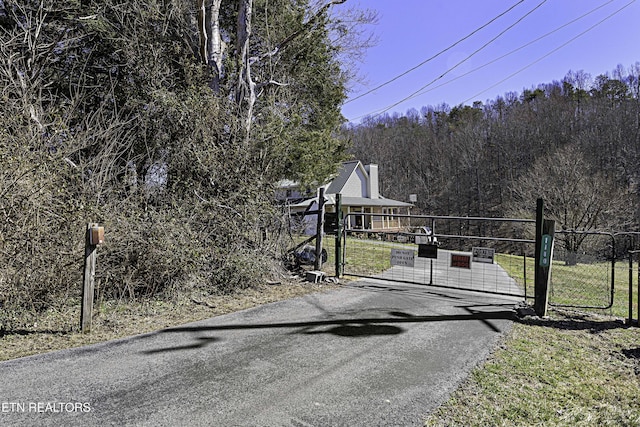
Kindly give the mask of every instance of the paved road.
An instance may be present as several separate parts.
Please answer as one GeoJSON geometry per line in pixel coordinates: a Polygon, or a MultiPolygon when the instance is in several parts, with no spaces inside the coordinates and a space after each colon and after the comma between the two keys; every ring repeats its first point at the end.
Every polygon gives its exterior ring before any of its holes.
{"type": "Polygon", "coordinates": [[[132,338],[0,363],[0,425],[17,426],[90,426],[95,425],[192,426],[403,426],[422,425],[423,416],[440,404],[493,348],[501,335],[511,327],[514,301],[493,296],[430,289],[424,286],[370,280],[357,282],[346,288],[298,298],[132,338]]]}

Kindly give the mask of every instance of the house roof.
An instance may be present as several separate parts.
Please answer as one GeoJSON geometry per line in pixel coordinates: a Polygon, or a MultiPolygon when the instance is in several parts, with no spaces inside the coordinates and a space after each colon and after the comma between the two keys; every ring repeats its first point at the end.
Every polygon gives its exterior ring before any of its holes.
{"type": "Polygon", "coordinates": [[[357,159],[356,161],[344,162],[338,169],[338,176],[331,181],[325,192],[327,194],[336,194],[341,193],[344,187],[351,175],[353,173],[360,163],[357,159]]]}
{"type": "Polygon", "coordinates": [[[386,198],[382,197],[375,199],[366,198],[360,197],[342,197],[342,204],[346,206],[359,206],[382,207],[412,207],[413,204],[386,198]]]}
{"type": "MultiPolygon", "coordinates": [[[[358,159],[353,161],[345,162],[339,167],[337,176],[325,186],[325,205],[335,205],[335,194],[342,194],[342,206],[349,206],[376,207],[412,207],[413,204],[386,198],[380,195],[373,198],[353,195],[353,188],[348,188],[348,182],[360,167],[362,173],[359,179],[371,179],[369,173],[358,159]],[[352,195],[349,197],[350,191],[352,195]]],[[[296,210],[305,209],[317,202],[317,195],[316,197],[304,200],[289,206],[296,210]]]]}

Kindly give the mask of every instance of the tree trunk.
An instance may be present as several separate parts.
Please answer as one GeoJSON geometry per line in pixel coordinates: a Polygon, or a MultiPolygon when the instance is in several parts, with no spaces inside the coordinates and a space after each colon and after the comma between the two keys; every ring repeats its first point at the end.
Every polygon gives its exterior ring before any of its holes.
{"type": "Polygon", "coordinates": [[[568,266],[573,266],[577,265],[578,249],[580,245],[575,234],[573,234],[566,237],[565,245],[566,251],[565,264],[568,266]]]}
{"type": "Polygon", "coordinates": [[[220,9],[222,0],[196,0],[196,4],[198,12],[198,29],[200,40],[200,53],[202,61],[211,67],[213,75],[210,84],[211,89],[218,94],[220,90],[220,82],[223,76],[223,59],[225,46],[220,33],[220,9]]]}
{"type": "Polygon", "coordinates": [[[237,29],[237,51],[239,63],[239,70],[238,83],[236,89],[236,101],[241,108],[245,125],[245,140],[249,138],[254,106],[256,101],[255,86],[251,76],[251,69],[249,43],[251,34],[252,0],[241,0],[239,6],[237,29]]]}

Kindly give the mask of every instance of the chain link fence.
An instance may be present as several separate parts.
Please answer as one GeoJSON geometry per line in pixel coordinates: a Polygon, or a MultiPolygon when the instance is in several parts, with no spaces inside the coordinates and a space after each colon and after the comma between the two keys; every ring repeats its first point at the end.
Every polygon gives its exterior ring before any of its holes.
{"type": "Polygon", "coordinates": [[[637,289],[637,257],[630,260],[630,253],[640,248],[640,233],[630,232],[597,232],[566,230],[560,230],[555,232],[555,242],[552,273],[549,294],[549,305],[557,307],[567,307],[581,309],[607,310],[611,314],[622,317],[626,315],[630,307],[637,313],[637,302],[632,301],[630,294],[632,289],[637,289]]]}
{"type": "Polygon", "coordinates": [[[613,293],[615,276],[615,240],[612,233],[584,232],[559,230],[555,234],[555,243],[549,295],[549,304],[558,307],[572,307],[606,309],[612,307],[614,295],[613,293]]]}

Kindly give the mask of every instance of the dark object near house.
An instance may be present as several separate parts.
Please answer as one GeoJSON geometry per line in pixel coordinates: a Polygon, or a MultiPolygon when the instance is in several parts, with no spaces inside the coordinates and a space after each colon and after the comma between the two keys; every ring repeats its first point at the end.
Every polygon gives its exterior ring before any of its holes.
{"type": "Polygon", "coordinates": [[[324,217],[324,232],[332,234],[332,233],[336,233],[338,228],[338,218],[337,213],[325,212],[324,217]]]}
{"type": "MultiPolygon", "coordinates": [[[[302,265],[314,265],[316,258],[316,250],[314,246],[308,245],[304,245],[303,247],[295,251],[294,255],[297,262],[302,265]]],[[[321,252],[321,259],[323,263],[327,261],[328,257],[327,251],[323,248],[321,252]]]]}

